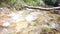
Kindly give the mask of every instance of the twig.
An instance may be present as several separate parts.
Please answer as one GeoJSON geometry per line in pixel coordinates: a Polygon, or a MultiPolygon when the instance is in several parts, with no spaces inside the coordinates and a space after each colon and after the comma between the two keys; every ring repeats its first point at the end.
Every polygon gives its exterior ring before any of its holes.
{"type": "Polygon", "coordinates": [[[60,7],[55,7],[49,8],[39,7],[29,6],[25,6],[25,8],[34,9],[45,10],[60,10],[60,7]]]}

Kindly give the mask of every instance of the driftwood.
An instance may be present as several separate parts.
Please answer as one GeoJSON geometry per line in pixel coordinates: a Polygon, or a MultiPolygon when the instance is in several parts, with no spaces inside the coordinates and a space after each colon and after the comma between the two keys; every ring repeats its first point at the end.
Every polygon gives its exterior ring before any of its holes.
{"type": "Polygon", "coordinates": [[[44,10],[60,10],[60,7],[55,7],[49,8],[39,7],[29,6],[25,6],[25,8],[33,9],[44,10]]]}

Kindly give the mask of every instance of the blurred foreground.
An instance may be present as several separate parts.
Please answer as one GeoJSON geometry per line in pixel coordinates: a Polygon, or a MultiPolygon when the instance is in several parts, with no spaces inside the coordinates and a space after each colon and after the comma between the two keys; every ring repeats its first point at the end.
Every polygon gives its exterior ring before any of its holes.
{"type": "Polygon", "coordinates": [[[0,12],[0,34],[60,34],[60,15],[54,13],[50,11],[48,11],[36,10],[26,9],[18,11],[14,10],[5,9],[1,9],[0,12]]]}

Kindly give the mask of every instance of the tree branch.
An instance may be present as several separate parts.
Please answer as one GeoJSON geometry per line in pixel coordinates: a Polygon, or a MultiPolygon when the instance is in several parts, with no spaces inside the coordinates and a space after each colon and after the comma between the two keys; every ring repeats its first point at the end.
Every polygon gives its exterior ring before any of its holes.
{"type": "Polygon", "coordinates": [[[29,6],[25,6],[25,8],[34,9],[45,10],[60,10],[60,7],[55,7],[49,8],[39,7],[29,6]]]}

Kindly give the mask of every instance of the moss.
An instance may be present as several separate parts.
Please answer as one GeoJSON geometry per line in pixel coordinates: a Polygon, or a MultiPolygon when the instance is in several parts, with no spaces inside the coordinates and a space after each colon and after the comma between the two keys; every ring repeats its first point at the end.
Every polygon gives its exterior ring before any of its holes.
{"type": "Polygon", "coordinates": [[[50,29],[46,27],[43,29],[47,32],[49,32],[50,29]]]}

